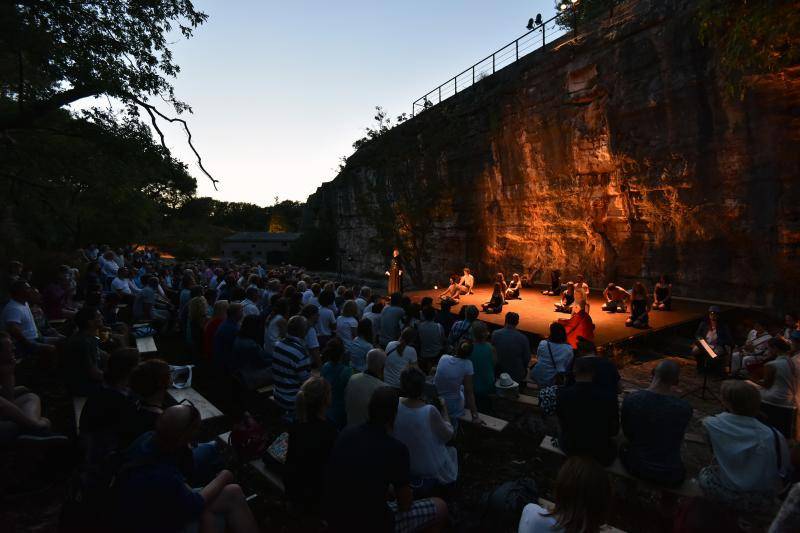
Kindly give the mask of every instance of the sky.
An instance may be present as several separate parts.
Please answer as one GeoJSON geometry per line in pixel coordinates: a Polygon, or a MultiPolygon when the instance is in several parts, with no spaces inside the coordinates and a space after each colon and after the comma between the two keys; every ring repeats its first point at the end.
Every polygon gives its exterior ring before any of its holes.
{"type": "Polygon", "coordinates": [[[198,169],[181,129],[165,127],[168,145],[175,156],[185,162],[198,181],[198,195],[229,201],[246,201],[264,206],[273,204],[275,198],[304,201],[322,183],[332,179],[341,157],[353,153],[352,144],[373,121],[374,107],[380,104],[392,117],[411,110],[412,101],[524,33],[527,20],[540,12],[546,20],[555,13],[554,0],[343,0],[336,2],[312,0],[195,0],[195,6],[210,16],[189,41],[177,37],[171,48],[182,72],[173,81],[177,97],[191,105],[194,113],[188,117],[193,139],[207,169],[220,181],[218,192],[198,169]]]}

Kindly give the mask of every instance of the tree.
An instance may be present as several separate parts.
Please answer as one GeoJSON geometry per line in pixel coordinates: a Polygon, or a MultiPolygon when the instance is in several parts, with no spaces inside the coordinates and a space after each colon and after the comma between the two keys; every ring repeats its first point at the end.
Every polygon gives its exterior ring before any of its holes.
{"type": "Polygon", "coordinates": [[[63,107],[86,97],[108,96],[119,99],[133,118],[144,109],[165,150],[164,138],[158,120],[181,123],[187,134],[189,143],[204,174],[216,185],[217,181],[206,171],[192,141],[188,125],[183,118],[168,116],[149,103],[150,99],[159,98],[169,104],[176,115],[192,111],[188,104],[177,99],[169,79],[176,76],[180,70],[168,46],[171,34],[175,29],[187,40],[196,28],[207,20],[207,15],[195,9],[190,0],[93,0],[50,2],[33,0],[0,3],[0,102],[0,132],[7,137],[21,130],[32,129],[63,107]]]}
{"type": "Polygon", "coordinates": [[[573,30],[601,16],[613,16],[614,6],[622,0],[580,0],[576,2],[569,0],[555,0],[555,9],[558,14],[556,21],[559,27],[566,29],[573,30]],[[560,9],[563,5],[565,9],[560,9]]]}
{"type": "Polygon", "coordinates": [[[743,78],[750,75],[775,73],[800,63],[800,3],[796,0],[698,0],[697,17],[700,39],[718,56],[718,67],[725,80],[730,92],[742,96],[744,91],[743,78]]]}

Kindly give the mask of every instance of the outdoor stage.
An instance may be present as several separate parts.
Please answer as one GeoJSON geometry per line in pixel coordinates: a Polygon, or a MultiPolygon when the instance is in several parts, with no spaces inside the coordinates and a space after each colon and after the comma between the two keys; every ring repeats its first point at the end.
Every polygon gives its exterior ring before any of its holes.
{"type": "MultiPolygon", "coordinates": [[[[595,324],[595,344],[601,345],[643,335],[675,326],[702,317],[708,311],[708,304],[697,302],[673,300],[673,311],[650,311],[650,329],[643,330],[626,327],[625,322],[629,315],[625,313],[610,314],[602,311],[601,307],[604,302],[600,290],[592,290],[589,299],[591,305],[590,313],[595,324]]],[[[505,313],[512,311],[518,313],[520,317],[519,329],[525,332],[547,337],[550,323],[560,318],[569,318],[568,314],[555,312],[553,308],[559,297],[542,295],[539,289],[521,289],[521,300],[509,300],[500,314],[480,313],[479,318],[485,322],[502,326],[505,313]]],[[[461,303],[453,307],[451,311],[457,315],[463,305],[474,305],[481,309],[480,305],[489,301],[491,294],[491,287],[476,287],[474,294],[461,296],[461,303]]],[[[422,291],[410,291],[405,294],[418,303],[425,295],[434,298],[434,307],[439,308],[439,295],[443,290],[426,290],[422,291]]]]}

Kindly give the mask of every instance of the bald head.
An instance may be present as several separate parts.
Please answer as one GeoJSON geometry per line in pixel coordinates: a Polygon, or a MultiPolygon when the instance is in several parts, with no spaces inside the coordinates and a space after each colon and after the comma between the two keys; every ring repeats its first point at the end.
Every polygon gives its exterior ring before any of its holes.
{"type": "Polygon", "coordinates": [[[156,432],[156,439],[161,450],[166,451],[174,451],[186,446],[190,443],[194,436],[200,425],[200,417],[199,413],[195,407],[187,404],[179,404],[168,408],[161,414],[156,423],[155,434],[156,432]]]}
{"type": "Polygon", "coordinates": [[[380,349],[372,349],[367,353],[366,360],[367,369],[372,375],[381,376],[383,371],[386,359],[386,355],[384,351],[380,349]]]}
{"type": "Polygon", "coordinates": [[[653,378],[654,383],[659,383],[665,385],[673,386],[677,385],[679,380],[680,366],[675,361],[669,360],[662,360],[656,367],[654,371],[653,378]]]}

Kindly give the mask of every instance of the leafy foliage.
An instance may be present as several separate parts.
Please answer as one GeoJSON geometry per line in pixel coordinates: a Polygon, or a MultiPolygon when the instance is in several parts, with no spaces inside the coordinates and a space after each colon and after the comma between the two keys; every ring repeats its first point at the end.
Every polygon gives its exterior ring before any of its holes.
{"type": "Polygon", "coordinates": [[[569,0],[555,0],[555,8],[558,15],[556,22],[560,27],[565,29],[574,30],[602,16],[613,16],[613,10],[615,5],[619,4],[621,0],[583,0],[573,3],[569,0]],[[567,5],[567,9],[563,11],[559,8],[563,5],[567,5]]]}
{"type": "Polygon", "coordinates": [[[795,0],[698,0],[697,15],[700,39],[718,55],[719,69],[725,78],[730,92],[742,96],[744,91],[743,78],[748,75],[774,73],[800,63],[800,2],[795,0]]]}
{"type": "MultiPolygon", "coordinates": [[[[374,117],[375,127],[369,126],[365,128],[366,135],[353,143],[353,148],[357,150],[362,147],[367,143],[379,137],[388,131],[393,127],[392,120],[381,106],[375,106],[376,113],[374,117]]],[[[406,112],[396,117],[396,124],[400,124],[408,119],[406,112]]]]}

